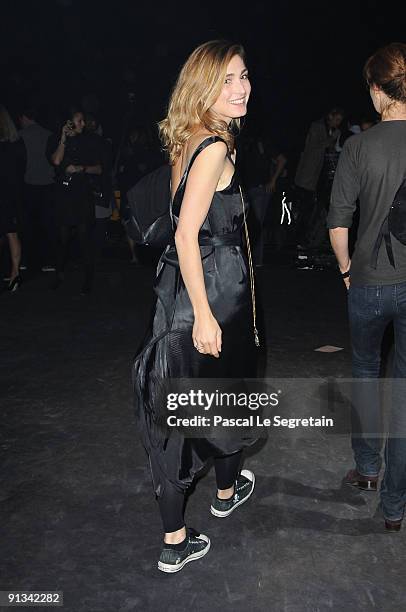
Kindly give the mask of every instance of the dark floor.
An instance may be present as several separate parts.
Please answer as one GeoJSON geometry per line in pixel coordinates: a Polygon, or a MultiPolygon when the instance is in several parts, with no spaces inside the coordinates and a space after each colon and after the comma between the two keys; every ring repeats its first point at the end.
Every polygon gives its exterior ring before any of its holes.
{"type": "MultiPolygon", "coordinates": [[[[80,277],[73,269],[66,285],[57,292],[49,291],[47,275],[27,281],[17,293],[0,295],[2,368],[1,570],[0,590],[63,590],[66,610],[74,612],[174,611],[253,611],[294,612],[357,611],[401,612],[406,610],[405,575],[406,546],[405,533],[386,535],[374,517],[376,494],[363,494],[341,486],[342,473],[352,465],[348,436],[328,436],[322,433],[306,438],[273,434],[258,452],[246,458],[246,466],[254,470],[258,479],[255,497],[223,522],[209,515],[209,504],[215,484],[212,470],[200,480],[188,504],[187,522],[210,536],[213,545],[208,555],[171,577],[155,569],[161,541],[161,528],[144,453],[137,439],[133,415],[130,384],[130,363],[150,317],[152,267],[135,268],[124,262],[108,258],[102,266],[94,293],[88,297],[79,297],[80,277]]],[[[298,271],[282,263],[257,270],[267,325],[267,377],[344,377],[350,375],[350,360],[344,288],[334,272],[298,271]],[[336,353],[317,353],[314,348],[329,344],[345,349],[336,353]]]]}

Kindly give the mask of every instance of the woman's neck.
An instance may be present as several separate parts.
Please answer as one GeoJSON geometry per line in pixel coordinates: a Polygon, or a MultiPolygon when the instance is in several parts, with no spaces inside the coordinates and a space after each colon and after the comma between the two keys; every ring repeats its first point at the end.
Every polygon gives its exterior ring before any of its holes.
{"type": "Polygon", "coordinates": [[[394,104],[389,106],[387,110],[382,113],[381,119],[382,121],[401,120],[406,120],[406,104],[402,104],[398,103],[399,104],[394,104]]]}

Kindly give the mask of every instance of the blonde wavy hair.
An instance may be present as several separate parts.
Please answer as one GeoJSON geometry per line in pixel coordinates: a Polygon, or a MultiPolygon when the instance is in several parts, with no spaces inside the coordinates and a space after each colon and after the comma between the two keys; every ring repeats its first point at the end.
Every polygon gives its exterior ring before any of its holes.
{"type": "Polygon", "coordinates": [[[239,55],[245,62],[245,52],[241,45],[221,40],[217,40],[204,43],[194,50],[185,63],[181,70],[171,95],[166,118],[158,124],[160,136],[164,150],[168,151],[170,163],[174,164],[180,155],[186,141],[196,130],[202,127],[224,139],[230,151],[234,149],[234,140],[233,131],[240,126],[240,119],[233,119],[229,125],[224,121],[218,118],[210,109],[217,100],[221,92],[225,79],[229,62],[234,56],[239,55]]]}
{"type": "Polygon", "coordinates": [[[11,117],[6,108],[2,105],[0,105],[0,141],[14,142],[18,140],[19,136],[17,130],[13,121],[11,117]]]}

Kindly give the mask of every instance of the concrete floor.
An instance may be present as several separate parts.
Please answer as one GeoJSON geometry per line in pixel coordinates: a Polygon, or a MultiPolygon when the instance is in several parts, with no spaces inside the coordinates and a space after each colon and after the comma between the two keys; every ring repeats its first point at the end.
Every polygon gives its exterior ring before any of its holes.
{"type": "MultiPolygon", "coordinates": [[[[63,590],[65,610],[75,612],[180,611],[192,609],[200,611],[345,612],[401,612],[406,610],[405,570],[406,550],[405,530],[395,535],[384,534],[381,521],[374,518],[377,496],[341,486],[341,478],[353,462],[348,436],[317,435],[301,438],[274,433],[262,447],[246,456],[245,465],[256,471],[257,485],[253,499],[223,522],[208,514],[215,483],[212,469],[199,481],[188,502],[187,523],[210,535],[212,547],[208,555],[175,575],[164,575],[155,568],[161,545],[161,527],[144,452],[138,440],[133,415],[130,381],[131,361],[151,316],[153,267],[131,267],[125,262],[111,259],[104,262],[93,295],[79,297],[79,273],[72,269],[67,282],[58,292],[50,292],[46,275],[27,281],[17,293],[0,295],[2,368],[1,489],[1,590],[63,590]]],[[[345,292],[334,272],[298,271],[280,263],[257,270],[267,325],[266,375],[274,377],[344,377],[350,375],[349,341],[346,320],[345,292]],[[313,352],[316,347],[328,344],[344,347],[343,351],[328,354],[313,352]]]]}

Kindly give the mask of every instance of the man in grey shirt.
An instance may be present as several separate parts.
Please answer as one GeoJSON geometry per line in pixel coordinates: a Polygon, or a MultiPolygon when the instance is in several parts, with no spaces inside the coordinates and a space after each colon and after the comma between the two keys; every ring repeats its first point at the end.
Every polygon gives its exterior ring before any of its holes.
{"type": "Polygon", "coordinates": [[[388,214],[396,193],[406,176],[406,44],[394,43],[374,53],[365,64],[364,72],[375,108],[381,115],[382,122],[361,134],[352,136],[345,144],[339,160],[333,185],[330,208],[327,221],[331,241],[343,279],[348,290],[348,305],[351,336],[353,378],[366,379],[353,385],[352,444],[356,468],[348,472],[344,481],[365,490],[376,490],[381,463],[380,413],[378,380],[380,371],[382,338],[388,323],[393,322],[395,338],[395,351],[392,387],[392,411],[385,454],[386,466],[381,488],[381,503],[387,531],[399,531],[406,506],[406,412],[403,407],[406,396],[406,247],[392,236],[392,243],[395,266],[391,263],[383,240],[375,259],[374,248],[383,223],[388,214]],[[358,198],[360,209],[360,220],[356,245],[351,262],[348,247],[348,229],[351,225],[358,198]],[[379,434],[373,437],[362,436],[363,432],[379,434]]]}
{"type": "Polygon", "coordinates": [[[35,111],[26,108],[19,117],[21,128],[20,135],[24,142],[26,148],[27,160],[24,183],[23,236],[22,235],[23,257],[24,261],[30,269],[40,268],[44,271],[51,271],[55,269],[55,246],[56,236],[54,218],[54,168],[49,164],[46,154],[47,145],[51,132],[37,123],[35,119],[35,111]]]}
{"type": "Polygon", "coordinates": [[[392,244],[396,268],[391,266],[383,240],[379,250],[376,270],[372,264],[372,256],[376,240],[383,222],[388,213],[396,192],[406,174],[406,122],[401,120],[384,120],[365,132],[353,136],[347,140],[341,153],[333,185],[331,201],[327,223],[329,228],[351,228],[358,198],[360,207],[360,220],[355,250],[351,262],[351,285],[387,285],[406,281],[406,247],[392,237],[392,244]]]}

